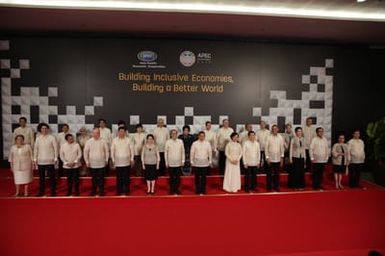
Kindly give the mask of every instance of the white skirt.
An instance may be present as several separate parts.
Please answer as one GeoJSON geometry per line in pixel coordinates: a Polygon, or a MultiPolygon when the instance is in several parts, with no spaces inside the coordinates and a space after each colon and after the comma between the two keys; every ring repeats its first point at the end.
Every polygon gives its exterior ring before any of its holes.
{"type": "Polygon", "coordinates": [[[14,181],[16,185],[25,184],[27,184],[31,182],[33,178],[32,171],[30,170],[26,170],[28,171],[14,171],[13,173],[14,177],[14,181]]]}
{"type": "Polygon", "coordinates": [[[226,163],[226,167],[224,176],[223,189],[228,192],[236,192],[241,189],[241,182],[240,167],[239,163],[235,165],[231,163],[227,159],[226,163]]]}

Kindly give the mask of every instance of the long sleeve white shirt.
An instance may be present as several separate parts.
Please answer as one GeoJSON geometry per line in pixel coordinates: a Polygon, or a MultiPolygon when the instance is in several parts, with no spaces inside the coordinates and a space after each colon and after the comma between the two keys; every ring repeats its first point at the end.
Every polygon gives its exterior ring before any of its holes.
{"type": "Polygon", "coordinates": [[[106,127],[104,128],[99,128],[100,132],[100,137],[107,142],[108,148],[111,144],[112,140],[112,134],[110,129],[106,127]]]}
{"type": "Polygon", "coordinates": [[[349,163],[357,164],[364,163],[365,161],[365,147],[364,142],[360,139],[352,139],[347,142],[348,147],[348,159],[349,163]]]}
{"type": "Polygon", "coordinates": [[[255,166],[259,165],[260,161],[260,147],[258,142],[256,141],[246,140],[243,144],[242,149],[243,147],[243,162],[245,166],[255,166]]]}
{"type": "Polygon", "coordinates": [[[170,166],[171,167],[180,167],[184,165],[185,159],[185,153],[183,141],[179,139],[170,139],[166,141],[165,146],[165,152],[164,150],[165,155],[165,159],[166,165],[170,166]]]}
{"type": "Polygon", "coordinates": [[[265,151],[265,146],[267,138],[270,134],[270,131],[267,129],[261,129],[256,132],[256,136],[258,141],[259,142],[261,151],[265,151]]]}
{"type": "Polygon", "coordinates": [[[153,132],[153,133],[155,140],[156,145],[158,148],[159,152],[165,152],[165,147],[166,141],[170,138],[168,129],[165,127],[156,127],[153,132]]]}
{"type": "Polygon", "coordinates": [[[217,147],[219,151],[225,151],[226,146],[230,141],[231,140],[230,136],[234,131],[231,127],[225,128],[226,127],[221,127],[218,132],[217,135],[217,147]]]}
{"type": "Polygon", "coordinates": [[[317,137],[316,132],[314,126],[310,126],[305,125],[303,128],[303,134],[305,146],[305,149],[310,149],[310,145],[312,141],[313,138],[317,137]]]}
{"type": "Polygon", "coordinates": [[[92,168],[102,168],[106,166],[109,158],[109,151],[107,142],[101,138],[97,139],[91,138],[86,143],[84,149],[84,159],[87,165],[88,165],[92,168]]]}
{"type": "Polygon", "coordinates": [[[311,160],[312,161],[316,163],[327,163],[330,154],[329,150],[328,143],[325,137],[321,138],[317,136],[318,137],[313,138],[310,145],[309,152],[311,160]]]}
{"type": "Polygon", "coordinates": [[[248,139],[248,132],[249,131],[246,130],[242,131],[239,135],[239,140],[242,146],[248,139]]]}
{"type": "Polygon", "coordinates": [[[134,152],[133,145],[128,137],[121,138],[117,137],[112,140],[111,151],[111,157],[112,161],[116,167],[122,167],[131,165],[131,163],[134,159],[134,152]]]}
{"type": "Polygon", "coordinates": [[[208,130],[206,130],[208,129],[204,130],[205,136],[205,140],[209,142],[211,146],[212,151],[216,151],[217,149],[217,135],[212,129],[208,130]]]}
{"type": "Polygon", "coordinates": [[[304,142],[304,138],[302,137],[300,137],[294,136],[291,141],[290,144],[289,155],[290,159],[295,158],[301,158],[306,159],[306,154],[304,142]]]}
{"type": "Polygon", "coordinates": [[[136,133],[131,136],[132,144],[133,142],[134,151],[134,155],[136,156],[140,156],[142,151],[143,146],[145,145],[146,139],[146,134],[143,132],[139,133],[136,133]]]}
{"type": "Polygon", "coordinates": [[[34,133],[32,129],[30,127],[26,126],[27,127],[19,127],[14,130],[13,136],[14,138],[18,135],[23,135],[24,137],[24,142],[25,144],[29,144],[32,147],[34,147],[34,133]]]}
{"type": "Polygon", "coordinates": [[[265,151],[266,159],[267,159],[271,160],[269,161],[275,163],[282,161],[281,160],[282,157],[283,159],[285,150],[284,145],[284,138],[279,134],[275,135],[271,134],[266,138],[265,151]]]}
{"type": "Polygon", "coordinates": [[[73,169],[78,168],[82,165],[80,160],[82,156],[82,151],[79,144],[74,142],[70,143],[67,142],[60,146],[60,158],[63,162],[63,168],[68,169],[73,169]],[[76,163],[73,167],[69,167],[71,166],[67,165],[72,163],[76,163]]]}
{"type": "Polygon", "coordinates": [[[192,145],[190,152],[190,161],[192,166],[199,167],[207,167],[211,165],[212,161],[212,149],[210,144],[208,141],[204,141],[196,140],[192,145]]]}
{"type": "Polygon", "coordinates": [[[34,149],[34,160],[37,164],[42,165],[49,165],[54,164],[57,159],[59,153],[58,150],[57,142],[54,136],[53,136],[49,134],[47,135],[42,135],[38,136],[35,142],[34,149]]]}

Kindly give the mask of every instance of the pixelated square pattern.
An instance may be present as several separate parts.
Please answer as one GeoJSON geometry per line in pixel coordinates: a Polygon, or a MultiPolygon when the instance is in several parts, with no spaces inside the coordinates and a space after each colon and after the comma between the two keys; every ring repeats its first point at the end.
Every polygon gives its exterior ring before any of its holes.
{"type": "MultiPolygon", "coordinates": [[[[59,123],[69,123],[71,132],[77,132],[82,126],[91,131],[95,124],[87,124],[84,117],[95,115],[96,108],[104,106],[103,97],[99,96],[94,96],[91,103],[84,106],[84,115],[78,115],[76,110],[77,106],[71,105],[66,105],[66,115],[58,115],[58,105],[49,105],[49,97],[59,97],[59,90],[57,86],[48,87],[48,96],[40,95],[39,87],[20,87],[20,95],[11,95],[12,79],[21,78],[23,72],[27,72],[31,65],[30,60],[26,59],[18,59],[18,67],[11,67],[11,63],[9,59],[0,59],[0,69],[10,69],[9,77],[1,77],[2,106],[3,150],[5,158],[7,158],[12,141],[12,125],[18,122],[19,116],[26,116],[30,121],[30,106],[39,106],[39,122],[49,122],[49,116],[57,117],[57,123],[50,123],[51,129],[57,131],[59,123]],[[20,114],[12,114],[12,106],[20,106],[20,114]]],[[[320,67],[313,66],[309,68],[309,73],[302,75],[301,80],[302,84],[309,87],[309,91],[303,91],[300,99],[288,99],[286,90],[270,90],[270,98],[278,101],[277,107],[270,107],[267,114],[262,116],[262,108],[257,106],[252,108],[250,112],[251,116],[259,120],[263,120],[270,124],[276,124],[278,121],[278,117],[285,117],[285,122],[293,122],[293,117],[294,109],[301,109],[301,119],[304,123],[306,117],[310,116],[315,117],[317,121],[317,125],[324,127],[325,131],[325,136],[330,142],[331,135],[331,131],[333,99],[333,75],[326,75],[326,69],[334,67],[334,59],[325,59],[325,65],[320,67]],[[324,109],[310,109],[309,101],[313,100],[324,101],[324,109]],[[318,91],[319,84],[323,85],[324,91],[318,91]]],[[[183,116],[175,116],[175,124],[168,124],[168,128],[175,128],[181,131],[187,117],[193,117],[193,123],[191,126],[191,132],[196,133],[203,129],[206,121],[213,121],[211,115],[196,115],[193,106],[185,106],[183,116]]],[[[215,131],[218,130],[224,119],[229,119],[229,115],[220,115],[217,124],[213,123],[211,128],[215,131]]],[[[130,126],[140,123],[140,115],[129,115],[130,126]]],[[[9,50],[10,44],[8,40],[0,40],[0,50],[9,50]]],[[[153,124],[144,124],[144,129],[148,132],[152,132],[156,125],[156,119],[153,124]]],[[[167,116],[159,114],[157,119],[162,118],[167,125],[167,116]]],[[[234,124],[236,129],[239,130],[243,128],[243,124],[234,124]]],[[[37,123],[31,123],[29,126],[36,130],[37,123]]],[[[252,124],[254,129],[259,129],[259,124],[252,124]]]]}

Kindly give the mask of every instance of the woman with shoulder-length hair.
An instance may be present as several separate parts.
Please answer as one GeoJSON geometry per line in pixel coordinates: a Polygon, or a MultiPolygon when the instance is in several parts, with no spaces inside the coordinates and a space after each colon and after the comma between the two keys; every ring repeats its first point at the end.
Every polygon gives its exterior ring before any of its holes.
{"type": "Polygon", "coordinates": [[[238,133],[234,132],[230,135],[231,141],[227,144],[225,148],[226,164],[224,178],[223,189],[228,192],[236,192],[241,189],[241,185],[240,164],[240,160],[242,156],[242,148],[239,142],[239,137],[238,133]]]}
{"type": "Polygon", "coordinates": [[[14,182],[16,187],[16,191],[15,196],[19,196],[19,191],[20,185],[24,185],[24,196],[28,196],[28,185],[32,180],[33,176],[32,165],[33,167],[32,152],[32,147],[28,144],[24,144],[24,135],[16,135],[15,140],[15,144],[11,147],[8,160],[10,162],[11,170],[13,174],[14,178],[14,182]]]}
{"type": "Polygon", "coordinates": [[[146,181],[147,185],[147,194],[155,194],[155,182],[158,176],[157,171],[159,170],[160,158],[159,150],[155,144],[155,140],[154,135],[150,134],[149,133],[146,137],[146,142],[141,151],[142,168],[144,171],[144,177],[146,181]]]}

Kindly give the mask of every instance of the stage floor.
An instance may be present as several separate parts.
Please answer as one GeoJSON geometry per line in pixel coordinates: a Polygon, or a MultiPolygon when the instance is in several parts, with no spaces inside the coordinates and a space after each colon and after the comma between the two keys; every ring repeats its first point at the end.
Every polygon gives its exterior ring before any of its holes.
{"type": "MultiPolygon", "coordinates": [[[[105,197],[88,197],[90,182],[89,178],[82,178],[82,197],[64,197],[66,183],[64,178],[59,183],[59,196],[54,198],[48,197],[13,198],[13,180],[3,174],[0,180],[0,225],[1,229],[0,256],[59,255],[171,255],[287,255],[310,256],[327,255],[367,255],[368,250],[375,249],[385,252],[385,189],[371,183],[363,181],[366,190],[356,189],[335,190],[329,175],[324,176],[326,191],[321,192],[309,189],[296,193],[285,188],[286,175],[282,176],[282,193],[266,193],[264,189],[264,176],[258,176],[260,192],[251,194],[242,192],[231,194],[224,193],[221,189],[221,176],[209,177],[209,195],[204,196],[194,195],[193,184],[193,177],[183,177],[182,196],[171,196],[167,194],[168,189],[167,178],[160,178],[156,196],[145,196],[144,181],[139,178],[132,178],[131,195],[126,197],[115,197],[115,178],[107,178],[108,191],[105,197]]],[[[32,184],[31,196],[37,192],[37,179],[32,184]]],[[[307,183],[311,182],[308,174],[307,183]]]]}

